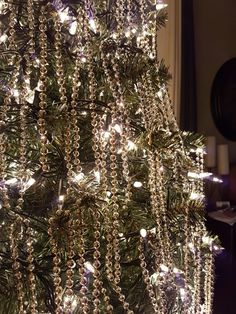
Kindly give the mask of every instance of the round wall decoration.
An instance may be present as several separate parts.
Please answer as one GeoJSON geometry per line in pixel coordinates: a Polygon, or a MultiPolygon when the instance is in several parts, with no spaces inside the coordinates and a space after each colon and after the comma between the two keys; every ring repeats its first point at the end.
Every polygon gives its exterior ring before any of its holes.
{"type": "Polygon", "coordinates": [[[232,141],[236,141],[236,57],[226,62],[222,66],[217,73],[212,86],[211,95],[211,110],[214,122],[217,128],[222,135],[226,138],[232,141]]]}

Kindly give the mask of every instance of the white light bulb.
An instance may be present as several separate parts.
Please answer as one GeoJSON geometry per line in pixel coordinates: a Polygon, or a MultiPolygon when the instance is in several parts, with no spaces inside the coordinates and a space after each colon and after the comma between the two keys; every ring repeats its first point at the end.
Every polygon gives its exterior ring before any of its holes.
{"type": "Polygon", "coordinates": [[[6,181],[4,182],[9,185],[13,185],[17,183],[18,182],[17,178],[14,178],[10,179],[6,181]]]}
{"type": "Polygon", "coordinates": [[[4,34],[0,36],[0,43],[2,43],[6,42],[7,38],[8,38],[7,34],[4,34]]]}
{"type": "Polygon", "coordinates": [[[99,171],[94,171],[94,174],[97,182],[100,183],[101,176],[99,171]]]}
{"type": "Polygon", "coordinates": [[[115,131],[118,133],[122,133],[122,128],[119,124],[115,124],[114,127],[115,131]]]}
{"type": "Polygon", "coordinates": [[[143,182],[135,181],[133,185],[135,188],[139,188],[142,187],[143,184],[141,183],[143,182]]]}
{"type": "Polygon", "coordinates": [[[161,271],[166,272],[170,271],[169,270],[169,268],[165,265],[161,264],[163,265],[160,265],[160,267],[161,271]]]}
{"type": "Polygon", "coordinates": [[[95,270],[93,265],[88,261],[84,263],[84,266],[89,272],[94,273],[95,270]]]}
{"type": "Polygon", "coordinates": [[[77,21],[73,21],[70,25],[69,32],[71,35],[75,35],[76,34],[77,26],[78,25],[77,21]]]}
{"type": "Polygon", "coordinates": [[[97,28],[95,22],[93,18],[90,18],[89,21],[90,26],[92,30],[96,33],[97,32],[97,28]]]}
{"type": "Polygon", "coordinates": [[[223,180],[220,179],[216,177],[213,177],[212,181],[215,182],[219,183],[223,183],[223,180]]]}
{"type": "Polygon", "coordinates": [[[25,99],[28,103],[33,104],[34,102],[35,95],[35,91],[33,90],[28,89],[27,91],[28,91],[27,95],[26,95],[25,99]]]}
{"type": "Polygon", "coordinates": [[[140,231],[140,233],[141,237],[145,238],[147,235],[147,230],[142,228],[140,231]]]}
{"type": "Polygon", "coordinates": [[[169,5],[167,4],[166,4],[162,1],[164,0],[158,0],[156,6],[156,10],[161,10],[167,7],[169,5]]]}
{"type": "Polygon", "coordinates": [[[108,198],[111,197],[112,193],[109,191],[106,192],[108,198]]]}
{"type": "Polygon", "coordinates": [[[184,300],[186,296],[186,292],[184,288],[180,288],[180,294],[182,301],[184,300]]]}
{"type": "Polygon", "coordinates": [[[84,179],[85,176],[84,173],[82,173],[82,172],[74,176],[74,181],[79,182],[84,179]]]}
{"type": "Polygon", "coordinates": [[[65,195],[60,195],[59,198],[59,202],[63,202],[65,197],[63,196],[65,195]]]}
{"type": "Polygon", "coordinates": [[[85,56],[84,55],[81,59],[81,60],[84,64],[87,60],[85,56]]]}
{"type": "Polygon", "coordinates": [[[191,191],[190,200],[198,200],[199,199],[200,200],[204,198],[204,195],[196,192],[192,192],[191,191]]]}
{"type": "Polygon", "coordinates": [[[137,145],[130,140],[128,140],[128,142],[127,146],[128,150],[137,150],[137,145]]]}
{"type": "Polygon", "coordinates": [[[62,9],[58,11],[58,14],[61,21],[63,23],[69,20],[70,16],[69,18],[69,8],[65,8],[67,9],[62,9]]]}
{"type": "Polygon", "coordinates": [[[36,181],[34,178],[30,178],[26,183],[25,186],[25,190],[26,190],[32,186],[36,181]]]}
{"type": "Polygon", "coordinates": [[[202,239],[203,244],[211,246],[210,245],[212,244],[213,240],[214,239],[209,236],[203,236],[202,239]]]}
{"type": "Polygon", "coordinates": [[[104,139],[108,140],[110,136],[110,132],[106,131],[103,133],[103,135],[104,139]]]}

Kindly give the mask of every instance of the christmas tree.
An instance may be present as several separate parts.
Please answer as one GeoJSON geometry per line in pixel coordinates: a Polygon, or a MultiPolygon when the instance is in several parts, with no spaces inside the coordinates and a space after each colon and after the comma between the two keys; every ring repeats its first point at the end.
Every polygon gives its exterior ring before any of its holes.
{"type": "Polygon", "coordinates": [[[158,58],[158,43],[157,30],[165,24],[167,17],[162,1],[130,0],[23,0],[0,1],[1,19],[0,49],[1,53],[0,172],[1,180],[0,313],[195,313],[212,313],[213,254],[217,247],[204,228],[203,193],[203,148],[201,137],[180,131],[175,120],[168,93],[168,81],[170,77],[167,67],[158,58]]]}

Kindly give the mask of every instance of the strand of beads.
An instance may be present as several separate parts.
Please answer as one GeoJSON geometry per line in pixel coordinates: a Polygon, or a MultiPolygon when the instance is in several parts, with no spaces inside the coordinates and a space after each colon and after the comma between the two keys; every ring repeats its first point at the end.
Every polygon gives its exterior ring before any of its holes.
{"type": "Polygon", "coordinates": [[[200,314],[201,312],[201,307],[200,309],[201,303],[201,261],[202,257],[201,250],[202,234],[201,227],[197,225],[196,227],[195,236],[194,246],[195,248],[193,262],[194,260],[194,275],[193,273],[194,281],[194,290],[192,300],[192,305],[193,313],[196,314],[200,314]]]}
{"type": "Polygon", "coordinates": [[[43,171],[46,172],[49,170],[48,160],[47,156],[48,152],[47,144],[48,140],[47,141],[46,120],[46,114],[47,96],[46,92],[47,58],[47,37],[46,32],[47,28],[46,17],[46,13],[47,11],[45,6],[41,6],[41,13],[39,17],[39,36],[40,58],[39,56],[40,62],[40,75],[39,80],[40,84],[39,88],[40,88],[39,100],[40,98],[39,104],[38,121],[37,121],[40,138],[40,145],[41,143],[40,152],[40,158],[39,160],[43,171]]]}
{"type": "Polygon", "coordinates": [[[138,246],[139,252],[140,266],[142,270],[142,274],[144,282],[145,282],[149,297],[151,301],[152,306],[154,311],[154,313],[164,313],[163,310],[163,308],[159,308],[158,304],[156,299],[155,292],[154,288],[151,282],[150,275],[150,274],[147,268],[147,264],[145,260],[144,247],[144,240],[142,236],[140,236],[139,241],[139,248],[138,246]]]}
{"type": "MultiPolygon", "coordinates": [[[[185,213],[184,228],[185,238],[183,247],[184,257],[183,262],[184,260],[184,268],[185,288],[185,296],[186,300],[189,300],[190,298],[190,291],[189,287],[190,281],[190,258],[191,258],[190,254],[189,243],[191,243],[190,228],[190,215],[189,202],[186,204],[185,211],[184,215],[185,213]]],[[[188,314],[189,307],[189,303],[185,301],[184,304],[184,313],[188,314]]]]}
{"type": "MultiPolygon", "coordinates": [[[[128,146],[130,134],[130,115],[126,104],[123,95],[124,93],[121,82],[118,60],[114,57],[111,57],[111,63],[114,70],[114,81],[109,73],[109,81],[113,84],[112,88],[113,96],[116,99],[119,112],[120,112],[122,120],[122,126],[121,139],[120,141],[122,149],[121,156],[122,156],[123,176],[125,181],[126,181],[124,201],[123,209],[126,210],[129,202],[131,199],[132,194],[131,190],[132,186],[132,182],[130,176],[129,165],[128,146]],[[117,88],[117,93],[116,91],[117,88]]],[[[121,52],[116,51],[121,57],[121,52]]],[[[109,72],[107,68],[107,74],[109,72]]]]}
{"type": "Polygon", "coordinates": [[[214,269],[213,256],[212,252],[207,252],[209,253],[205,254],[205,261],[204,265],[205,269],[204,291],[204,311],[206,314],[210,314],[212,313],[213,297],[213,288],[214,284],[213,280],[214,276],[214,269]]]}
{"type": "Polygon", "coordinates": [[[18,215],[15,221],[15,222],[11,224],[10,229],[9,238],[10,242],[10,246],[12,261],[13,261],[12,266],[14,273],[16,284],[17,295],[18,305],[18,312],[19,314],[23,314],[25,313],[24,306],[24,302],[25,296],[23,282],[23,276],[21,270],[20,271],[21,266],[19,261],[18,260],[19,256],[18,243],[19,239],[22,238],[22,219],[18,215]]]}
{"type": "MultiPolygon", "coordinates": [[[[156,186],[156,170],[157,172],[156,166],[155,155],[152,151],[148,151],[149,176],[149,185],[151,201],[152,212],[155,218],[157,232],[156,232],[158,243],[159,241],[159,249],[156,253],[156,266],[158,270],[160,269],[160,265],[166,265],[168,264],[166,259],[167,257],[165,254],[165,244],[163,236],[163,232],[160,214],[159,209],[159,201],[158,192],[156,186]]],[[[163,290],[164,279],[162,277],[158,278],[159,292],[159,306],[161,313],[165,313],[166,310],[165,293],[163,290]]]]}
{"type": "Polygon", "coordinates": [[[85,314],[89,313],[89,304],[87,295],[88,291],[87,285],[88,281],[86,277],[85,262],[85,257],[84,259],[85,254],[85,250],[84,231],[84,219],[82,210],[79,208],[81,204],[78,204],[78,207],[76,225],[77,226],[76,233],[78,258],[77,261],[78,269],[80,277],[80,295],[81,293],[80,301],[81,305],[82,313],[85,314]]]}
{"type": "Polygon", "coordinates": [[[36,280],[34,272],[35,268],[34,263],[34,255],[33,257],[34,249],[33,245],[34,237],[33,230],[30,226],[28,220],[25,221],[27,227],[26,231],[26,235],[27,239],[26,238],[27,252],[28,253],[27,260],[28,264],[27,269],[29,274],[28,275],[29,286],[30,294],[30,303],[29,301],[30,309],[30,313],[33,314],[37,314],[37,299],[36,284],[36,280]]]}
{"type": "Polygon", "coordinates": [[[71,112],[71,127],[73,131],[73,159],[72,161],[74,165],[75,174],[78,175],[82,172],[81,162],[79,157],[80,153],[79,154],[80,142],[80,128],[78,124],[78,100],[80,85],[81,85],[80,78],[80,70],[82,61],[81,60],[81,54],[83,49],[82,42],[83,20],[83,16],[81,7],[79,7],[77,11],[77,30],[76,34],[77,42],[76,52],[75,68],[72,81],[71,112]]]}
{"type": "Polygon", "coordinates": [[[58,245],[56,238],[55,229],[55,223],[56,217],[51,217],[49,220],[49,225],[48,232],[50,239],[50,241],[51,249],[53,257],[53,279],[54,287],[55,307],[55,313],[57,314],[61,314],[61,306],[63,289],[61,283],[61,269],[60,264],[61,266],[61,260],[58,245]]]}
{"type": "MultiPolygon", "coordinates": [[[[88,75],[89,97],[91,102],[90,106],[91,110],[91,120],[93,139],[92,137],[93,142],[92,147],[94,153],[95,165],[95,172],[100,173],[100,166],[101,162],[99,142],[99,128],[98,128],[100,117],[95,111],[96,87],[96,81],[94,72],[94,68],[93,61],[94,63],[93,53],[91,45],[92,39],[90,32],[89,25],[89,10],[91,6],[89,1],[85,1],[84,15],[85,19],[85,30],[86,50],[85,52],[87,57],[88,75]]],[[[93,274],[93,302],[94,308],[93,313],[96,314],[100,313],[100,307],[101,303],[100,298],[102,287],[100,268],[101,264],[100,260],[101,256],[100,249],[100,215],[97,208],[93,209],[94,225],[94,240],[93,247],[94,245],[93,262],[94,271],[93,274]]]]}
{"type": "MultiPolygon", "coordinates": [[[[112,228],[112,233],[108,233],[109,231],[107,228],[107,246],[106,263],[108,279],[115,284],[115,289],[124,308],[127,312],[131,314],[132,312],[129,308],[129,304],[125,300],[125,296],[122,294],[120,286],[119,287],[121,272],[120,260],[119,245],[119,209],[117,193],[118,189],[117,168],[116,145],[117,146],[116,136],[116,132],[113,126],[116,124],[118,111],[117,104],[110,104],[111,108],[111,129],[109,142],[110,146],[110,150],[111,186],[111,199],[110,199],[113,210],[113,214],[112,221],[109,223],[109,227],[112,228]],[[112,262],[113,258],[113,252],[114,250],[114,266],[112,262]],[[114,268],[114,275],[113,272],[113,266],[114,268]]],[[[101,45],[101,57],[104,70],[107,80],[112,91],[114,91],[114,87],[112,79],[109,73],[109,66],[108,61],[105,54],[103,45],[101,45]]],[[[115,93],[114,95],[115,100],[117,100],[115,93]]]]}
{"type": "Polygon", "coordinates": [[[65,158],[67,170],[67,177],[70,178],[72,177],[72,172],[73,166],[71,160],[71,151],[72,149],[70,123],[68,111],[68,103],[66,86],[65,73],[63,66],[62,45],[62,37],[61,33],[62,29],[58,13],[56,14],[55,13],[54,17],[55,41],[54,42],[55,49],[56,67],[56,75],[57,79],[60,98],[61,106],[65,112],[65,125],[66,123],[65,132],[65,158]]]}

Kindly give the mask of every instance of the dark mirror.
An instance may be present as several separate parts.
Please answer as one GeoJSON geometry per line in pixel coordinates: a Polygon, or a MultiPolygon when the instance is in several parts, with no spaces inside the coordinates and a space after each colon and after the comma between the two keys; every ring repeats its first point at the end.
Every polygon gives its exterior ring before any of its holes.
{"type": "Polygon", "coordinates": [[[236,57],[224,63],[217,73],[213,83],[211,94],[211,109],[213,118],[216,126],[220,133],[226,138],[232,141],[236,141],[236,57]]]}

